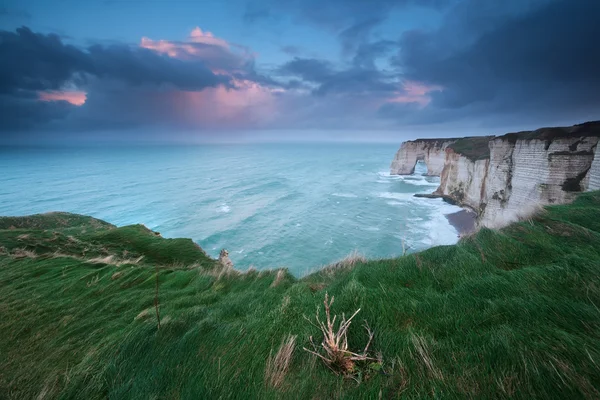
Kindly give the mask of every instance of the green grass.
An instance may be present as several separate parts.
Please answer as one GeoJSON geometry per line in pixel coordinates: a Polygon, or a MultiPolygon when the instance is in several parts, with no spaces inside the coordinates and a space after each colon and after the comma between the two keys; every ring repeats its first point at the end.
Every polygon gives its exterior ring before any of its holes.
{"type": "Polygon", "coordinates": [[[550,207],[540,216],[499,231],[483,230],[453,246],[442,246],[400,258],[359,263],[351,268],[326,269],[301,279],[282,274],[276,285],[277,271],[219,274],[214,262],[187,240],[166,240],[139,226],[116,228],[109,225],[93,228],[84,216],[58,228],[39,220],[31,223],[0,220],[0,312],[0,398],[128,398],[320,399],[343,398],[546,398],[569,399],[600,398],[600,192],[582,194],[574,204],[550,207]],[[364,367],[358,381],[335,375],[314,357],[303,350],[312,334],[318,343],[321,334],[302,317],[313,316],[326,291],[335,297],[333,312],[349,314],[361,307],[348,337],[351,350],[363,349],[367,338],[360,325],[365,318],[376,333],[371,348],[384,359],[380,372],[364,367]],[[267,360],[288,334],[297,335],[296,346],[283,385],[275,389],[266,385],[264,379],[267,360]],[[139,263],[117,265],[89,261],[89,257],[112,255],[121,260],[133,255],[145,256],[139,263]],[[156,266],[158,270],[161,329],[157,329],[154,300],[156,266]]]}
{"type": "Polygon", "coordinates": [[[473,161],[488,159],[490,156],[489,142],[494,136],[482,136],[480,137],[469,137],[461,138],[448,146],[456,152],[468,158],[473,161]]]}

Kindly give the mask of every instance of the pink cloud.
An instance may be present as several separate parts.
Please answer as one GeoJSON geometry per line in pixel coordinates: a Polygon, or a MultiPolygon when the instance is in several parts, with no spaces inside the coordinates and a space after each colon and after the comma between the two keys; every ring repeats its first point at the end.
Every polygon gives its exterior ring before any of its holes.
{"type": "Polygon", "coordinates": [[[429,85],[414,81],[405,81],[402,85],[402,91],[398,92],[395,96],[388,100],[388,102],[399,103],[416,103],[422,108],[426,107],[431,101],[430,92],[442,91],[443,87],[436,85],[429,85]]]}
{"type": "Polygon", "coordinates": [[[213,33],[207,31],[203,31],[198,26],[191,31],[189,38],[192,42],[197,43],[202,43],[210,45],[219,46],[229,49],[229,43],[223,39],[218,38],[213,35],[213,33]]]}
{"type": "Polygon", "coordinates": [[[238,77],[244,73],[244,66],[249,58],[255,57],[248,50],[237,45],[231,44],[225,40],[214,36],[214,34],[196,27],[191,32],[187,40],[183,42],[163,40],[153,40],[146,37],[142,38],[140,46],[174,58],[185,60],[199,60],[209,67],[215,74],[228,76],[233,87],[226,88],[221,86],[193,92],[185,91],[170,91],[167,95],[171,111],[179,121],[186,125],[198,126],[233,127],[261,126],[273,119],[276,114],[276,96],[282,89],[272,88],[250,80],[238,77]]]}
{"type": "Polygon", "coordinates": [[[242,68],[246,62],[254,57],[249,51],[241,46],[232,44],[224,39],[216,37],[212,32],[203,31],[200,27],[196,27],[191,32],[185,41],[154,40],[143,36],[140,43],[140,47],[152,50],[170,57],[186,60],[200,60],[206,63],[213,70],[220,67],[224,64],[231,68],[242,68]]]}
{"type": "Polygon", "coordinates": [[[198,126],[208,126],[234,128],[241,128],[265,126],[277,116],[277,93],[282,90],[269,88],[252,81],[240,79],[233,79],[234,89],[222,87],[210,88],[195,92],[175,91],[169,93],[169,102],[175,115],[179,120],[187,125],[198,126]]]}
{"type": "Polygon", "coordinates": [[[77,106],[81,106],[86,103],[87,97],[86,92],[80,91],[48,91],[44,92],[38,92],[39,100],[44,101],[66,101],[70,103],[77,106]]]}

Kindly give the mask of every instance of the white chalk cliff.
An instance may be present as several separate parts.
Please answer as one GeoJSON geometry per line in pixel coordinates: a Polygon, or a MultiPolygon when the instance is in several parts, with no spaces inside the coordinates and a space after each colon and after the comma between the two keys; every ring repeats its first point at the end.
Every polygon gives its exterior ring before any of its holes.
{"type": "Polygon", "coordinates": [[[424,161],[427,166],[427,175],[436,176],[440,175],[444,166],[445,160],[445,150],[447,146],[453,143],[456,139],[420,139],[422,140],[408,141],[403,143],[396,154],[391,166],[391,175],[408,175],[413,174],[417,161],[424,161]]]}
{"type": "MultiPolygon", "coordinates": [[[[567,203],[573,200],[578,192],[600,189],[600,151],[598,147],[600,136],[600,121],[563,128],[545,128],[529,132],[511,133],[500,137],[453,139],[444,147],[444,163],[440,172],[441,182],[434,195],[442,197],[474,210],[478,215],[478,225],[489,227],[501,227],[529,214],[541,205],[567,203]]],[[[408,174],[413,172],[416,160],[423,159],[427,164],[427,158],[422,155],[428,140],[403,143],[392,165],[391,174],[408,174]],[[411,149],[416,149],[415,154],[410,154],[411,149]]],[[[436,154],[432,175],[439,170],[439,160],[436,154]]]]}

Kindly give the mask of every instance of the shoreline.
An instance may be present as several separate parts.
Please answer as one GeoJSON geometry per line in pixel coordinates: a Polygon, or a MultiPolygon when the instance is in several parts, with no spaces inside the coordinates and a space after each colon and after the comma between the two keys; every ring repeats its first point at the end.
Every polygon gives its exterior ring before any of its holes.
{"type": "Polygon", "coordinates": [[[445,216],[448,221],[457,231],[459,237],[475,232],[476,228],[476,220],[477,214],[467,209],[464,209],[450,214],[445,214],[445,216]]]}

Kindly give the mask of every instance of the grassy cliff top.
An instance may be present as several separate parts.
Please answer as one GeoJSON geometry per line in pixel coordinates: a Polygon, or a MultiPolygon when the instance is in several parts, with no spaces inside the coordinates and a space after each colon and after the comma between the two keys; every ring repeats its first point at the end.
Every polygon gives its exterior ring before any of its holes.
{"type": "Polygon", "coordinates": [[[452,142],[448,147],[461,154],[474,161],[490,158],[489,140],[505,140],[513,143],[519,140],[543,140],[550,144],[554,139],[577,137],[600,137],[600,121],[592,121],[568,127],[554,127],[542,128],[532,131],[525,131],[510,133],[499,136],[483,136],[455,138],[418,139],[409,141],[407,143],[423,142],[430,146],[442,145],[443,143],[452,142]]]}
{"type": "Polygon", "coordinates": [[[489,142],[494,136],[480,136],[478,137],[467,137],[459,139],[447,147],[453,149],[457,153],[461,154],[473,161],[488,159],[490,156],[489,142]]]}
{"type": "Polygon", "coordinates": [[[495,138],[512,142],[516,142],[518,140],[541,140],[550,141],[561,138],[580,137],[600,136],[600,121],[591,121],[588,122],[567,127],[550,127],[542,128],[532,131],[525,131],[509,133],[495,138]]]}
{"type": "Polygon", "coordinates": [[[600,390],[600,242],[600,192],[580,194],[575,204],[549,207],[535,218],[495,231],[484,229],[452,246],[442,246],[394,259],[366,261],[351,259],[298,280],[284,270],[240,273],[221,269],[188,239],[164,239],[140,225],[116,228],[107,223],[92,231],[85,217],[73,217],[74,225],[62,221],[58,226],[38,215],[33,224],[2,218],[0,233],[0,397],[11,399],[40,398],[292,398],[558,398],[599,398],[600,390]],[[362,320],[367,321],[374,334],[370,347],[373,360],[355,365],[351,379],[337,375],[302,347],[310,348],[310,336],[319,344],[323,336],[304,316],[314,321],[315,311],[327,293],[336,298],[331,312],[348,316],[360,308],[347,333],[350,350],[360,352],[367,342],[362,320]],[[289,334],[296,338],[283,357],[278,350],[289,334]],[[159,311],[160,325],[158,329],[155,303],[159,311]]]}

